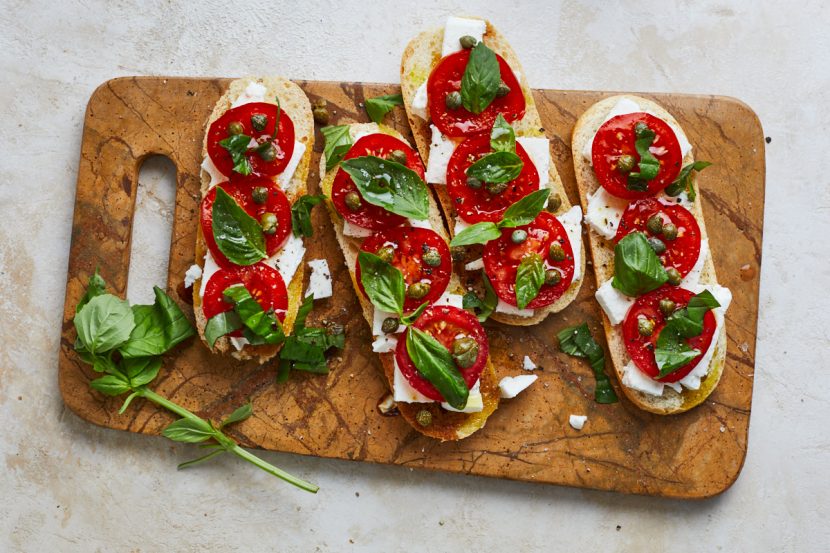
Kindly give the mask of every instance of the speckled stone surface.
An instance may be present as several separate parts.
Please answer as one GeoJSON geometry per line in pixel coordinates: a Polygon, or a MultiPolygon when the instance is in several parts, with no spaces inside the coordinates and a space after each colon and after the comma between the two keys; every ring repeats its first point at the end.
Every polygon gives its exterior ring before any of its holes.
{"type": "MultiPolygon", "coordinates": [[[[527,4],[506,13],[501,3],[421,4],[401,14],[364,3],[331,2],[280,6],[278,18],[264,19],[260,12],[275,5],[179,7],[168,4],[3,2],[0,11],[0,65],[5,85],[0,92],[0,221],[0,339],[0,422],[4,423],[0,451],[5,467],[0,483],[0,550],[17,551],[391,550],[443,551],[481,543],[496,549],[532,550],[539,547],[578,550],[588,542],[609,551],[648,550],[822,551],[830,537],[827,527],[828,393],[830,378],[823,368],[830,324],[823,298],[828,284],[830,184],[821,163],[828,147],[830,70],[827,64],[829,8],[818,2],[767,5],[707,1],[664,8],[664,3],[588,6],[576,2],[527,4]],[[86,100],[99,83],[114,76],[136,74],[219,76],[273,72],[300,79],[395,81],[402,46],[418,28],[439,24],[448,12],[489,16],[513,44],[533,85],[542,88],[634,90],[723,94],[741,98],[758,112],[767,135],[767,201],[761,302],[752,422],[745,470],[732,489],[714,500],[691,503],[635,497],[267,453],[268,459],[323,486],[316,497],[292,489],[229,458],[183,474],[174,465],[192,456],[193,450],[167,441],[92,427],[65,410],[57,389],[56,368],[82,118],[86,100]]],[[[163,271],[165,240],[147,235],[147,249],[163,248],[142,263],[133,300],[163,271]]],[[[170,169],[153,162],[140,179],[151,192],[138,200],[163,217],[164,186],[157,183],[170,169]]]]}

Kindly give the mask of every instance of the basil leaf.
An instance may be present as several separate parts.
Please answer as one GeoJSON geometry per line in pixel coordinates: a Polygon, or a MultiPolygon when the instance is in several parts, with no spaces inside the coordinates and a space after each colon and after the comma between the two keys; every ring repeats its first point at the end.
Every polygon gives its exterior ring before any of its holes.
{"type": "Polygon", "coordinates": [[[549,196],[551,190],[547,188],[532,192],[514,203],[506,209],[503,215],[502,220],[498,225],[502,228],[511,228],[526,225],[534,221],[545,205],[549,196]]]}
{"type": "Polygon", "coordinates": [[[686,339],[700,335],[703,331],[703,320],[706,312],[721,305],[707,289],[689,299],[687,306],[672,313],[668,318],[666,324],[661,331],[655,344],[655,360],[659,369],[659,377],[664,377],[690,362],[700,354],[699,350],[692,348],[686,343],[686,339]]]}
{"type": "Polygon", "coordinates": [[[358,260],[361,272],[361,282],[368,297],[375,307],[381,310],[402,315],[404,302],[405,288],[404,278],[400,270],[394,267],[377,256],[368,252],[361,251],[358,256],[358,260]]]}
{"type": "Polygon", "coordinates": [[[485,295],[483,299],[479,298],[475,292],[469,292],[464,295],[462,305],[464,309],[471,310],[477,313],[477,317],[480,323],[486,321],[495,309],[498,302],[498,297],[495,293],[487,276],[482,272],[483,281],[485,289],[485,295]]]}
{"type": "Polygon", "coordinates": [[[517,269],[515,288],[518,309],[524,309],[532,300],[536,298],[545,280],[545,272],[544,265],[540,256],[536,254],[532,254],[524,257],[521,261],[517,269]]]}
{"type": "Polygon", "coordinates": [[[490,145],[493,151],[497,152],[501,151],[515,153],[516,151],[516,144],[515,133],[513,128],[500,113],[497,116],[490,134],[490,145]]]}
{"type": "Polygon", "coordinates": [[[112,375],[107,375],[100,378],[90,381],[90,387],[108,396],[117,396],[131,390],[130,384],[123,379],[123,377],[112,375]]]}
{"type": "Polygon", "coordinates": [[[373,156],[362,156],[341,162],[341,168],[349,174],[365,201],[399,215],[420,220],[427,219],[429,215],[429,193],[425,183],[414,171],[399,163],[373,156]]]}
{"type": "Polygon", "coordinates": [[[627,188],[630,190],[645,191],[648,189],[646,181],[653,180],[659,172],[660,164],[658,160],[653,156],[649,150],[656,136],[654,131],[649,128],[645,123],[639,122],[635,126],[635,147],[640,158],[638,168],[638,172],[631,172],[628,176],[628,183],[627,188]]]}
{"type": "Polygon", "coordinates": [[[324,139],[324,154],[326,161],[326,171],[330,171],[334,167],[341,161],[350,148],[353,143],[349,130],[349,125],[342,125],[338,126],[327,126],[320,129],[324,139]]]}
{"type": "Polygon", "coordinates": [[[252,171],[252,167],[247,157],[248,146],[251,141],[251,137],[244,134],[231,135],[219,142],[219,145],[226,149],[230,155],[234,164],[233,171],[237,172],[243,175],[250,175],[252,171]]]}
{"type": "Polygon", "coordinates": [[[461,410],[465,408],[469,395],[469,390],[449,351],[433,337],[425,332],[415,327],[409,327],[406,339],[406,347],[410,358],[420,374],[434,386],[442,396],[453,408],[461,410]]]}
{"type": "Polygon", "coordinates": [[[155,301],[154,305],[136,305],[132,306],[135,322],[135,326],[127,342],[119,348],[120,353],[126,358],[160,355],[167,352],[179,343],[195,334],[193,327],[179,307],[165,292],[158,287],[154,285],[155,301]]]}
{"type": "Polygon", "coordinates": [[[280,352],[280,359],[294,362],[292,368],[309,372],[314,372],[318,374],[329,373],[324,354],[324,350],[320,347],[302,341],[296,338],[287,340],[280,352]]]}
{"type": "Polygon", "coordinates": [[[235,410],[221,423],[220,428],[243,421],[249,418],[252,414],[252,405],[250,401],[235,410]]]}
{"type": "Polygon", "coordinates": [[[206,340],[211,348],[213,348],[217,339],[242,328],[243,326],[242,322],[238,315],[233,311],[227,311],[218,314],[210,318],[206,324],[204,334],[206,340]]]}
{"type": "Polygon", "coordinates": [[[474,114],[478,114],[485,110],[495,98],[501,80],[499,63],[494,52],[485,45],[483,41],[479,41],[471,51],[461,82],[461,95],[463,107],[474,114]]]}
{"type": "Polygon", "coordinates": [[[76,307],[76,315],[89,301],[89,300],[95,297],[106,293],[106,283],[99,274],[97,266],[94,274],[90,276],[86,290],[76,307]]]}
{"type": "Polygon", "coordinates": [[[415,322],[429,305],[429,302],[424,302],[413,312],[411,314],[401,317],[401,324],[408,326],[415,322]]]}
{"type": "Polygon", "coordinates": [[[314,295],[310,294],[304,298],[299,308],[295,319],[294,328],[295,334],[298,329],[305,328],[305,322],[308,316],[313,309],[314,295]]]}
{"type": "Polygon", "coordinates": [[[677,196],[685,190],[690,201],[694,201],[696,197],[696,192],[691,177],[693,170],[698,172],[713,164],[711,162],[703,161],[697,161],[683,167],[680,172],[677,178],[665,189],[665,193],[670,196],[677,196]]]}
{"type": "Polygon", "coordinates": [[[304,195],[295,201],[291,208],[291,212],[292,228],[294,236],[300,236],[313,237],[313,229],[311,221],[311,210],[325,199],[325,195],[319,195],[304,195]]]}
{"type": "MultiPolygon", "coordinates": [[[[680,339],[666,339],[661,345],[658,338],[658,344],[654,351],[655,360],[659,369],[658,378],[662,378],[674,372],[678,369],[686,365],[701,354],[700,350],[691,348],[688,344],[680,339]]],[[[672,334],[666,333],[665,328],[661,333],[661,337],[665,334],[672,334]]]]}
{"type": "Polygon", "coordinates": [[[603,348],[594,340],[586,323],[580,325],[567,327],[557,333],[561,351],[572,356],[587,359],[594,373],[596,381],[594,396],[597,403],[604,404],[616,403],[618,399],[605,372],[605,357],[603,348]]]}
{"type": "Polygon", "coordinates": [[[106,355],[99,355],[92,357],[90,363],[95,371],[100,373],[102,372],[115,375],[120,375],[121,371],[117,367],[110,354],[106,355]]]}
{"type": "Polygon", "coordinates": [[[127,302],[111,294],[104,294],[91,298],[75,316],[73,320],[80,342],[88,353],[95,355],[116,349],[128,340],[135,325],[134,316],[127,302]]]}
{"type": "Polygon", "coordinates": [[[329,349],[333,347],[341,349],[345,346],[345,333],[331,334],[325,328],[305,327],[306,319],[313,306],[313,294],[305,298],[298,311],[294,327],[294,334],[287,337],[284,345],[280,352],[280,360],[277,378],[277,382],[287,382],[291,368],[317,374],[327,374],[329,371],[324,353],[329,349]]]}
{"type": "Polygon", "coordinates": [[[519,156],[512,152],[502,151],[498,151],[486,155],[475,162],[467,168],[466,173],[467,177],[473,177],[487,183],[503,183],[511,181],[517,178],[521,173],[523,166],[523,162],[519,156]]]}
{"type": "Polygon", "coordinates": [[[212,229],[214,238],[219,249],[232,263],[245,266],[252,265],[266,257],[266,249],[264,236],[260,224],[252,217],[221,187],[217,185],[215,199],[212,209],[212,229]]]}
{"type": "Polygon", "coordinates": [[[280,358],[276,380],[277,383],[283,383],[287,382],[290,376],[290,372],[292,364],[290,360],[280,358]]]}
{"type": "Polygon", "coordinates": [[[382,121],[384,116],[396,106],[403,105],[403,101],[402,94],[387,95],[371,98],[365,100],[365,108],[371,120],[379,125],[382,121]]]}
{"type": "Polygon", "coordinates": [[[158,375],[161,365],[161,357],[145,357],[143,358],[122,359],[120,363],[121,370],[128,379],[132,388],[137,388],[145,385],[153,381],[158,375]]]}
{"type": "Polygon", "coordinates": [[[450,247],[462,246],[474,244],[485,244],[490,241],[501,237],[501,232],[497,223],[487,222],[481,222],[472,225],[466,228],[454,236],[450,243],[450,247]]]}
{"type": "Polygon", "coordinates": [[[668,276],[659,259],[642,232],[633,232],[624,237],[615,247],[615,274],[611,285],[624,294],[633,297],[641,295],[657,288],[668,280],[668,276]]]}
{"type": "Polygon", "coordinates": [[[162,435],[174,441],[188,443],[197,443],[202,442],[214,437],[215,431],[209,423],[201,419],[182,418],[174,422],[168,426],[162,431],[162,435]]]}
{"type": "Polygon", "coordinates": [[[254,299],[244,285],[232,285],[223,291],[223,296],[233,302],[235,311],[244,325],[258,340],[250,340],[255,343],[278,344],[283,343],[285,336],[280,321],[272,311],[267,312],[263,310],[259,303],[254,299]]]}

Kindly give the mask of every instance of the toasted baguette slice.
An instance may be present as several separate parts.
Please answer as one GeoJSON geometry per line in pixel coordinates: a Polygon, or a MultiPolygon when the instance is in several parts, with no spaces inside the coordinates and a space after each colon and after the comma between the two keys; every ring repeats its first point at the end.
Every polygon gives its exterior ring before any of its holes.
{"type": "MultiPolygon", "coordinates": [[[[572,137],[572,149],[577,185],[583,212],[587,212],[588,196],[600,188],[592,166],[583,156],[583,150],[596,133],[608,114],[618,101],[624,98],[634,101],[647,112],[664,120],[675,129],[681,129],[679,123],[659,104],[641,97],[630,95],[617,95],[599,101],[582,114],[575,125],[572,137]]],[[[716,387],[723,372],[726,352],[725,319],[714,339],[717,345],[712,359],[710,373],[702,380],[699,390],[684,389],[680,394],[670,387],[665,387],[662,396],[655,396],[621,385],[626,396],[641,409],[659,414],[672,414],[684,412],[702,403],[716,387]]],[[[589,240],[597,288],[614,276],[614,244],[589,228],[589,240]]],[[[623,376],[623,368],[630,360],[624,344],[622,333],[619,327],[613,327],[603,311],[603,323],[614,369],[621,383],[623,376]]],[[[690,210],[697,220],[701,233],[701,239],[708,239],[701,204],[701,194],[700,189],[690,210]]],[[[705,260],[699,284],[717,284],[717,279],[711,254],[705,260]]],[[[682,160],[683,166],[694,162],[693,152],[689,151],[682,160]]],[[[694,171],[691,178],[695,180],[694,171]]]]}
{"type": "MultiPolygon", "coordinates": [[[[417,90],[428,78],[435,65],[440,61],[444,32],[444,28],[436,28],[420,34],[410,41],[403,53],[401,67],[401,89],[407,116],[420,154],[424,162],[428,163],[431,134],[429,122],[416,115],[412,109],[412,102],[417,90]]],[[[505,38],[489,21],[485,20],[487,29],[482,39],[488,47],[504,58],[517,75],[526,101],[525,117],[511,123],[517,136],[530,137],[546,137],[530,86],[517,56],[505,38]]],[[[581,254],[581,275],[556,302],[543,308],[536,309],[533,316],[527,317],[497,312],[492,313],[491,318],[502,323],[520,326],[534,325],[545,319],[549,314],[558,312],[566,307],[576,298],[585,276],[585,258],[584,245],[580,244],[581,254]]],[[[571,205],[553,161],[554,157],[552,150],[548,186],[551,190],[551,195],[558,195],[562,204],[554,215],[561,215],[570,209],[571,205]]],[[[433,185],[453,236],[457,217],[453,202],[449,196],[445,185],[433,185]]]]}
{"type": "MultiPolygon", "coordinates": [[[[220,97],[206,123],[202,154],[207,157],[207,130],[212,123],[230,109],[232,102],[242,94],[250,83],[256,82],[266,86],[265,102],[276,103],[274,99],[278,96],[281,108],[291,119],[294,125],[295,141],[305,144],[305,150],[299,163],[285,192],[291,204],[307,192],[306,184],[314,142],[314,127],[310,103],[302,89],[294,83],[281,77],[252,77],[233,80],[230,84],[227,91],[220,97]]],[[[245,345],[239,352],[232,346],[228,337],[220,337],[214,347],[214,351],[224,354],[230,353],[234,357],[241,360],[256,359],[261,365],[275,356],[280,349],[280,345],[245,345]]],[[[283,327],[287,335],[292,331],[298,308],[302,301],[302,290],[305,264],[301,262],[290,283],[286,282],[288,297],[288,307],[283,327]]],[[[196,280],[193,286],[194,312],[199,334],[207,346],[204,331],[207,322],[202,309],[201,278],[196,280]]],[[[204,271],[204,261],[207,248],[201,229],[198,224],[195,251],[195,261],[204,271]]],[[[201,192],[203,198],[210,189],[211,176],[203,169],[201,173],[201,192]]]]}
{"type": "MultiPolygon", "coordinates": [[[[481,376],[480,387],[484,407],[482,411],[477,413],[457,413],[444,410],[439,403],[397,403],[397,407],[406,421],[422,434],[444,441],[457,440],[467,437],[484,426],[488,417],[497,409],[500,397],[498,383],[492,363],[489,359],[481,376]],[[417,413],[424,409],[429,410],[432,414],[432,424],[423,428],[416,420],[417,413]]],[[[343,231],[344,221],[330,200],[333,182],[340,165],[336,165],[327,173],[325,155],[320,159],[321,190],[327,199],[326,203],[345,262],[361,305],[364,317],[371,329],[374,316],[374,307],[360,290],[356,278],[355,269],[362,239],[346,236],[343,231]]],[[[371,123],[351,124],[352,136],[356,133],[381,132],[405,141],[401,134],[388,127],[371,123]]],[[[430,210],[429,221],[433,230],[447,241],[448,237],[439,211],[434,199],[430,197],[430,210]]],[[[393,390],[394,376],[394,352],[378,353],[389,387],[393,390]]],[[[447,291],[464,294],[457,276],[453,273],[447,291]]]]}

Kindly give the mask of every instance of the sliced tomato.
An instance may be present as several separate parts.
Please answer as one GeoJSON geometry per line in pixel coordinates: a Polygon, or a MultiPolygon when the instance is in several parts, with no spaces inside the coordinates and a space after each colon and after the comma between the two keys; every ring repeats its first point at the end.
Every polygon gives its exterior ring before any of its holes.
{"type": "Polygon", "coordinates": [[[484,248],[483,257],[485,271],[498,297],[506,303],[517,307],[515,288],[517,269],[523,258],[528,255],[538,254],[543,260],[545,269],[554,269],[560,272],[561,280],[555,285],[543,284],[538,295],[527,305],[527,309],[534,309],[544,307],[553,303],[561,297],[571,284],[574,273],[574,262],[573,251],[565,228],[555,216],[547,212],[541,212],[531,224],[519,227],[502,229],[502,236],[495,240],[488,242],[484,248]],[[550,246],[554,240],[560,243],[565,253],[565,258],[561,261],[553,261],[549,256],[550,246]],[[522,244],[515,244],[511,239],[512,232],[520,228],[527,232],[527,238],[522,244]]]}
{"type": "MultiPolygon", "coordinates": [[[[291,206],[285,193],[270,179],[259,177],[240,177],[232,177],[230,181],[217,185],[234,198],[245,211],[258,221],[263,213],[269,212],[275,214],[277,218],[277,232],[272,235],[265,235],[267,253],[269,257],[278,251],[280,247],[284,244],[292,229],[291,218],[291,206]],[[255,187],[264,187],[269,190],[268,199],[265,204],[258,204],[253,201],[252,192],[255,187]]],[[[219,249],[214,239],[212,225],[212,209],[216,194],[216,186],[208,192],[202,201],[201,206],[200,221],[203,235],[206,243],[217,264],[221,267],[228,268],[235,266],[219,249]]]]}
{"type": "Polygon", "coordinates": [[[444,136],[457,137],[470,136],[490,131],[499,112],[509,122],[521,119],[525,114],[526,104],[521,86],[511,68],[503,58],[496,54],[500,69],[501,80],[510,88],[510,92],[502,97],[496,97],[480,114],[475,114],[462,107],[450,110],[446,105],[445,99],[448,93],[460,91],[461,83],[470,55],[470,50],[461,50],[440,60],[429,76],[427,87],[429,113],[432,121],[444,136]]]}
{"type": "Polygon", "coordinates": [[[255,148],[250,148],[246,154],[255,175],[272,177],[284,171],[293,153],[295,142],[295,133],[293,123],[284,110],[280,110],[279,129],[275,142],[273,138],[278,110],[277,105],[261,102],[254,102],[230,109],[212,123],[208,131],[207,144],[208,154],[216,167],[226,176],[232,176],[234,163],[230,154],[219,142],[231,136],[228,128],[231,123],[237,122],[242,125],[243,133],[261,144],[267,141],[273,141],[276,149],[276,158],[271,161],[265,161],[257,152],[255,148]],[[255,115],[266,115],[268,124],[259,132],[254,128],[250,118],[255,115]]]}
{"type": "MultiPolygon", "coordinates": [[[[489,345],[485,331],[474,315],[465,310],[452,306],[430,306],[412,325],[430,335],[452,352],[452,343],[458,338],[471,337],[478,343],[479,351],[476,360],[469,368],[458,368],[468,387],[472,388],[479,379],[488,359],[489,345]]],[[[432,384],[422,376],[410,358],[406,348],[406,337],[408,331],[399,339],[395,352],[397,364],[403,375],[412,387],[425,396],[435,401],[444,401],[443,396],[432,384]]]]}
{"type": "Polygon", "coordinates": [[[614,241],[616,243],[629,233],[637,231],[643,232],[647,235],[661,239],[666,246],[665,252],[659,256],[664,268],[675,267],[684,278],[694,266],[700,254],[701,240],[700,230],[697,221],[689,211],[680,205],[672,204],[665,204],[653,198],[646,198],[629,203],[622,216],[614,241]],[[647,222],[654,214],[659,214],[664,224],[671,222],[678,228],[677,238],[673,240],[667,240],[660,235],[654,235],[647,229],[647,222]]]}
{"type": "Polygon", "coordinates": [[[499,222],[505,210],[512,204],[539,188],[539,174],[531,159],[520,143],[516,142],[516,152],[524,164],[520,175],[508,184],[507,189],[498,194],[492,194],[486,190],[486,185],[476,190],[467,186],[466,169],[484,155],[491,153],[489,135],[470,137],[460,143],[453,153],[448,164],[447,177],[448,194],[453,199],[457,214],[467,223],[475,223],[484,221],[499,222]]]}
{"type": "MultiPolygon", "coordinates": [[[[237,267],[230,269],[220,269],[211,276],[206,286],[202,304],[204,316],[208,320],[214,316],[232,309],[233,305],[225,301],[223,293],[228,287],[241,283],[265,311],[273,310],[280,321],[284,320],[288,304],[288,296],[285,284],[279,272],[264,263],[259,263],[248,267],[237,267]]],[[[242,336],[242,330],[229,334],[236,337],[242,336]]]]}
{"type": "MultiPolygon", "coordinates": [[[[375,253],[384,246],[390,246],[396,250],[391,264],[402,272],[407,287],[416,282],[425,282],[430,284],[430,289],[426,296],[417,299],[406,296],[403,311],[412,311],[425,302],[432,303],[441,297],[448,285],[452,271],[452,261],[448,245],[436,232],[430,229],[405,226],[400,226],[381,231],[366,239],[360,247],[364,251],[375,253]],[[424,254],[432,248],[436,248],[441,258],[439,266],[434,267],[427,265],[423,259],[424,254]]],[[[361,281],[359,262],[356,267],[356,278],[361,291],[365,294],[361,281]]]]}
{"type": "MultiPolygon", "coordinates": [[[[348,173],[339,168],[332,186],[332,201],[336,209],[345,220],[354,225],[371,230],[379,230],[400,225],[406,223],[406,218],[388,211],[381,207],[369,203],[365,201],[348,173]],[[345,199],[346,195],[354,190],[361,198],[361,207],[354,211],[348,208],[345,199]]],[[[360,138],[350,149],[343,159],[349,159],[365,156],[373,156],[384,158],[391,152],[395,150],[401,150],[406,154],[407,160],[406,166],[424,179],[424,166],[417,151],[398,138],[382,133],[375,133],[360,138]]]]}
{"type": "Polygon", "coordinates": [[[635,365],[648,376],[660,382],[677,382],[691,372],[698,364],[710,345],[717,325],[712,310],[708,311],[703,317],[703,332],[698,336],[687,339],[688,346],[698,350],[702,353],[685,365],[663,378],[658,378],[659,371],[654,354],[655,345],[660,332],[666,326],[666,318],[659,309],[659,304],[662,299],[671,299],[678,309],[685,307],[694,295],[691,291],[677,287],[666,285],[637,299],[629,310],[623,323],[623,335],[626,348],[635,365]],[[654,322],[654,330],[650,336],[643,336],[638,332],[639,317],[646,317],[654,322]]]}
{"type": "Polygon", "coordinates": [[[592,145],[592,161],[595,173],[600,184],[612,195],[627,199],[636,199],[650,196],[666,188],[678,175],[681,169],[682,159],[681,150],[675,132],[664,120],[646,113],[632,113],[613,117],[602,125],[597,132],[592,145]],[[644,123],[656,134],[650,150],[660,164],[659,172],[654,179],[647,181],[647,191],[630,190],[628,186],[628,175],[617,170],[618,159],[623,155],[633,155],[639,164],[640,157],[636,150],[635,125],[640,122],[644,123]]]}

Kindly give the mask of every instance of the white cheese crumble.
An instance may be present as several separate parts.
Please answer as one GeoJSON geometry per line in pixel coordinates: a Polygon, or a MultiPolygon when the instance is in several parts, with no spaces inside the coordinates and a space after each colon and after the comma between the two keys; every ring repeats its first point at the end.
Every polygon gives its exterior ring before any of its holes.
{"type": "Polygon", "coordinates": [[[314,295],[314,299],[320,299],[332,297],[332,281],[330,272],[326,259],[316,259],[308,262],[311,272],[308,287],[305,296],[314,295]]]}
{"type": "Polygon", "coordinates": [[[538,366],[528,357],[530,356],[525,355],[523,359],[522,368],[527,371],[532,371],[538,368],[538,366]]]}
{"type": "Polygon", "coordinates": [[[566,212],[556,217],[565,229],[569,239],[573,254],[574,267],[573,282],[578,282],[581,278],[582,258],[581,260],[582,250],[582,211],[580,206],[573,206],[566,212]]]}
{"type": "Polygon", "coordinates": [[[433,229],[428,219],[421,220],[417,219],[413,219],[409,218],[408,222],[411,227],[418,228],[433,229]]]}
{"type": "Polygon", "coordinates": [[[588,418],[587,416],[583,415],[575,415],[571,414],[569,417],[569,423],[571,427],[577,430],[581,430],[584,426],[588,418]]]}
{"type": "Polygon", "coordinates": [[[402,373],[395,358],[393,356],[394,370],[393,385],[394,399],[397,402],[412,403],[432,403],[433,401],[413,388],[402,373]]]}
{"type": "Polygon", "coordinates": [[[598,288],[595,294],[595,298],[607,316],[611,324],[615,326],[623,322],[628,311],[635,301],[635,299],[627,296],[612,286],[613,277],[598,288]]]}
{"type": "Polygon", "coordinates": [[[507,303],[500,299],[499,299],[495,309],[496,312],[503,313],[508,315],[512,315],[520,317],[532,317],[536,314],[534,309],[520,309],[516,306],[507,303]]]}
{"type": "Polygon", "coordinates": [[[681,284],[683,288],[691,289],[697,286],[700,280],[701,275],[706,259],[710,254],[708,239],[702,239],[701,241],[699,255],[694,265],[688,274],[684,278],[681,284]]]}
{"type": "Polygon", "coordinates": [[[295,141],[291,158],[283,171],[276,178],[278,184],[282,190],[286,191],[290,188],[291,181],[302,158],[306,150],[306,145],[300,141],[295,141]]]}
{"type": "Polygon", "coordinates": [[[451,16],[447,18],[444,30],[441,55],[444,57],[455,52],[462,50],[460,43],[460,38],[468,35],[473,37],[478,41],[482,41],[486,30],[486,24],[485,20],[465,18],[451,16]]]}
{"type": "Polygon", "coordinates": [[[372,230],[361,227],[344,220],[343,235],[351,237],[362,238],[371,236],[374,232],[372,230]]]}
{"type": "Polygon", "coordinates": [[[429,154],[425,176],[425,180],[431,184],[441,184],[445,185],[447,182],[447,170],[449,161],[456,146],[455,142],[449,138],[444,136],[435,125],[430,125],[432,136],[429,154]]]}
{"type": "Polygon", "coordinates": [[[520,136],[515,139],[525,150],[533,163],[539,175],[539,183],[540,189],[545,188],[549,182],[549,171],[551,158],[550,155],[550,144],[549,139],[542,137],[528,137],[520,136]]]}
{"type": "Polygon", "coordinates": [[[244,337],[239,337],[229,336],[229,340],[232,345],[237,351],[241,351],[244,347],[246,345],[250,343],[249,340],[244,337]]]}
{"type": "Polygon", "coordinates": [[[221,173],[209,156],[206,156],[201,164],[201,168],[210,178],[208,188],[212,188],[216,185],[228,181],[227,177],[221,173]]]}
{"type": "Polygon", "coordinates": [[[190,288],[202,275],[202,269],[198,264],[193,264],[186,272],[184,278],[184,284],[186,288],[190,288]]]}
{"type": "Polygon", "coordinates": [[[422,119],[428,120],[427,109],[428,102],[427,89],[427,81],[424,81],[417,89],[413,97],[410,108],[413,113],[422,119]]]}
{"type": "Polygon", "coordinates": [[[246,88],[235,101],[231,104],[231,108],[235,108],[249,103],[260,102],[264,102],[267,91],[267,87],[260,83],[254,82],[250,82],[246,88]]]}
{"type": "Polygon", "coordinates": [[[499,383],[500,397],[506,399],[514,398],[538,379],[538,375],[532,374],[530,375],[519,375],[513,377],[509,376],[502,378],[499,383]]]}
{"type": "Polygon", "coordinates": [[[484,265],[483,258],[479,258],[468,263],[464,267],[466,271],[474,271],[484,269],[484,265]]]}
{"type": "Polygon", "coordinates": [[[594,193],[588,195],[588,202],[587,211],[585,215],[585,221],[596,233],[605,238],[611,240],[616,234],[619,223],[623,213],[628,204],[628,200],[616,197],[607,192],[604,187],[600,186],[594,193]]]}
{"type": "Polygon", "coordinates": [[[463,309],[463,296],[459,294],[452,293],[446,290],[439,299],[435,303],[436,306],[445,305],[463,309]]]}
{"type": "Polygon", "coordinates": [[[470,226],[470,225],[459,218],[456,218],[454,228],[454,234],[457,235],[464,230],[470,226]]]}
{"type": "Polygon", "coordinates": [[[209,250],[205,253],[200,290],[200,296],[204,298],[206,286],[213,274],[217,272],[219,268],[215,260],[209,250]]]}
{"type": "Polygon", "coordinates": [[[466,413],[475,413],[483,411],[483,398],[480,391],[480,381],[477,381],[472,388],[470,388],[467,402],[464,408],[460,410],[455,409],[448,403],[442,401],[441,405],[445,410],[453,412],[466,413]]]}
{"type": "MultiPolygon", "coordinates": [[[[383,336],[382,325],[384,320],[390,317],[397,318],[397,314],[383,311],[375,308],[373,310],[373,317],[372,332],[374,336],[383,336]]],[[[400,324],[394,333],[399,333],[404,331],[406,327],[400,324]]]]}
{"type": "Polygon", "coordinates": [[[275,254],[264,261],[266,264],[279,271],[285,283],[286,287],[289,286],[298,268],[302,262],[305,252],[305,248],[302,238],[295,236],[291,233],[284,246],[275,254]]]}
{"type": "Polygon", "coordinates": [[[398,343],[398,339],[394,336],[388,335],[383,335],[378,337],[374,340],[372,344],[372,348],[373,352],[378,353],[386,353],[394,351],[396,348],[398,343]]]}

